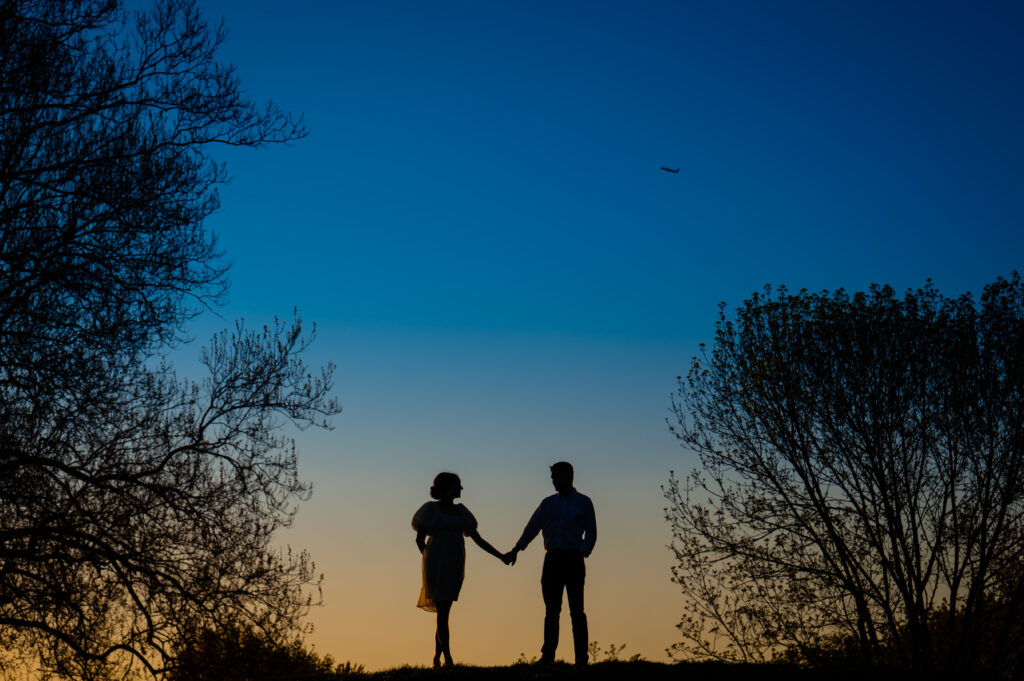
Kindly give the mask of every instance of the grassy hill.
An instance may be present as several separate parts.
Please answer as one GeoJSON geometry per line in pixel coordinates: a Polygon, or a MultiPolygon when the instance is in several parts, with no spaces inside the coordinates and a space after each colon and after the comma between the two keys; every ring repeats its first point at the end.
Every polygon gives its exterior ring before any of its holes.
{"type": "Polygon", "coordinates": [[[955,679],[960,677],[931,673],[912,674],[905,671],[885,669],[842,669],[812,670],[786,665],[740,665],[709,662],[669,664],[645,661],[599,662],[577,671],[572,665],[561,663],[542,665],[519,664],[503,667],[458,666],[438,669],[415,667],[404,667],[372,673],[356,673],[347,678],[387,681],[431,680],[436,681],[468,681],[472,679],[484,679],[488,681],[539,681],[569,678],[586,679],[596,681],[626,680],[649,681],[779,681],[793,679],[800,681],[895,681],[955,679]]]}

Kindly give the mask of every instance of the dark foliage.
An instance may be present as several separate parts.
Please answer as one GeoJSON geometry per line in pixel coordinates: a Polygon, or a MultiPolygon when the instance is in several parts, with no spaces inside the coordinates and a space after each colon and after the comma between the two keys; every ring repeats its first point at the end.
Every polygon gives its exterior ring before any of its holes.
{"type": "Polygon", "coordinates": [[[100,678],[111,668],[161,669],[179,628],[241,617],[271,631],[294,629],[309,604],[316,577],[306,555],[275,551],[270,540],[310,489],[297,478],[295,451],[279,429],[286,424],[325,426],[338,407],[330,397],[331,368],[312,376],[299,357],[314,334],[302,330],[301,319],[252,330],[241,324],[214,339],[202,356],[210,375],[198,383],[177,379],[163,358],[180,340],[189,317],[220,300],[227,288],[226,268],[203,221],[217,206],[216,188],[226,172],[209,154],[216,144],[256,147],[301,137],[303,127],[271,106],[259,108],[243,94],[232,70],[214,59],[224,31],[207,26],[192,0],[159,0],[150,12],[129,13],[116,0],[3,0],[0,4],[0,650],[0,666],[17,656],[60,675],[100,678]]]}
{"type": "Polygon", "coordinates": [[[168,681],[278,681],[283,679],[313,681],[337,681],[363,673],[362,667],[348,663],[337,663],[329,656],[321,656],[307,649],[297,640],[276,641],[266,634],[252,627],[236,623],[227,623],[215,629],[206,629],[196,632],[182,631],[176,648],[174,665],[166,677],[168,681]]]}
{"type": "MultiPolygon", "coordinates": [[[[1006,603],[995,602],[986,607],[987,616],[993,620],[989,624],[990,630],[1006,632],[1004,637],[988,638],[979,642],[975,672],[989,672],[993,678],[1012,676],[1013,670],[1019,669],[1024,639],[1024,623],[1018,618],[1008,622],[1003,620],[1010,612],[1006,603]]],[[[816,668],[840,669],[862,668],[868,665],[857,638],[851,635],[833,634],[821,637],[812,645],[788,648],[778,653],[772,661],[816,668]]],[[[937,650],[947,650],[958,643],[964,633],[950,629],[950,621],[961,626],[967,621],[966,612],[954,617],[948,611],[948,604],[943,604],[927,614],[927,628],[937,650]]],[[[902,667],[899,643],[886,637],[881,642],[878,658],[874,661],[894,668],[902,667]]],[[[905,627],[899,631],[899,638],[906,639],[909,634],[905,627]]]]}
{"type": "Polygon", "coordinates": [[[769,659],[787,649],[803,662],[830,657],[921,669],[986,670],[1016,679],[1021,673],[1024,540],[1024,285],[1016,274],[988,285],[977,304],[970,295],[947,299],[930,285],[899,298],[889,287],[872,287],[868,293],[767,291],[746,301],[731,321],[722,311],[712,351],[696,359],[674,402],[676,435],[700,456],[703,467],[683,482],[673,478],[666,492],[678,563],[674,575],[688,601],[678,653],[750,661],[769,659]]]}

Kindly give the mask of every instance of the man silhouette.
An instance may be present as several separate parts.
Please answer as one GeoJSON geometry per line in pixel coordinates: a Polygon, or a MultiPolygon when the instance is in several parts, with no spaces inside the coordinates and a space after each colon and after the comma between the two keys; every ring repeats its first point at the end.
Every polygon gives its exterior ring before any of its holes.
{"type": "Polygon", "coordinates": [[[588,629],[584,606],[585,558],[591,554],[596,541],[596,519],[592,501],[573,487],[573,466],[563,461],[550,466],[552,482],[558,493],[542,500],[530,519],[516,545],[503,559],[508,565],[514,564],[518,553],[526,548],[539,532],[543,532],[543,541],[546,552],[541,578],[542,592],[545,604],[544,635],[541,662],[553,662],[558,642],[562,592],[566,591],[572,625],[576,666],[582,666],[588,663],[588,629]]]}

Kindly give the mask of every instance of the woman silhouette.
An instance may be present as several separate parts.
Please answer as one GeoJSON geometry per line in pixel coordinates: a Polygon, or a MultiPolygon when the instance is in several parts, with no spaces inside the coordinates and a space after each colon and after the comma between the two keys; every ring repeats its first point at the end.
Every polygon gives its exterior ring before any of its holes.
{"type": "Polygon", "coordinates": [[[442,654],[447,667],[453,664],[449,641],[449,616],[452,604],[458,597],[464,579],[465,561],[465,547],[464,536],[470,537],[484,550],[500,560],[504,556],[478,534],[476,517],[463,505],[454,503],[454,499],[460,496],[462,489],[460,478],[455,473],[441,472],[435,478],[429,494],[435,501],[424,503],[413,516],[412,525],[416,532],[416,543],[422,555],[422,586],[417,606],[437,614],[433,667],[439,667],[442,654]]]}

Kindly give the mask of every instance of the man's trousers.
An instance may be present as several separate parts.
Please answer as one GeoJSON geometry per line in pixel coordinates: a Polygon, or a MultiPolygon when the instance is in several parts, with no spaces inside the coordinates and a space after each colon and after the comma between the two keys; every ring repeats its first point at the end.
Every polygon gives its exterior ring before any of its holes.
{"type": "Polygon", "coordinates": [[[558,643],[559,631],[559,622],[563,590],[566,592],[571,620],[576,664],[586,664],[588,660],[588,630],[586,616],[584,610],[584,590],[585,572],[584,557],[581,551],[573,550],[552,549],[546,553],[543,566],[541,582],[546,611],[544,622],[544,643],[542,649],[542,660],[553,660],[558,643]]]}

